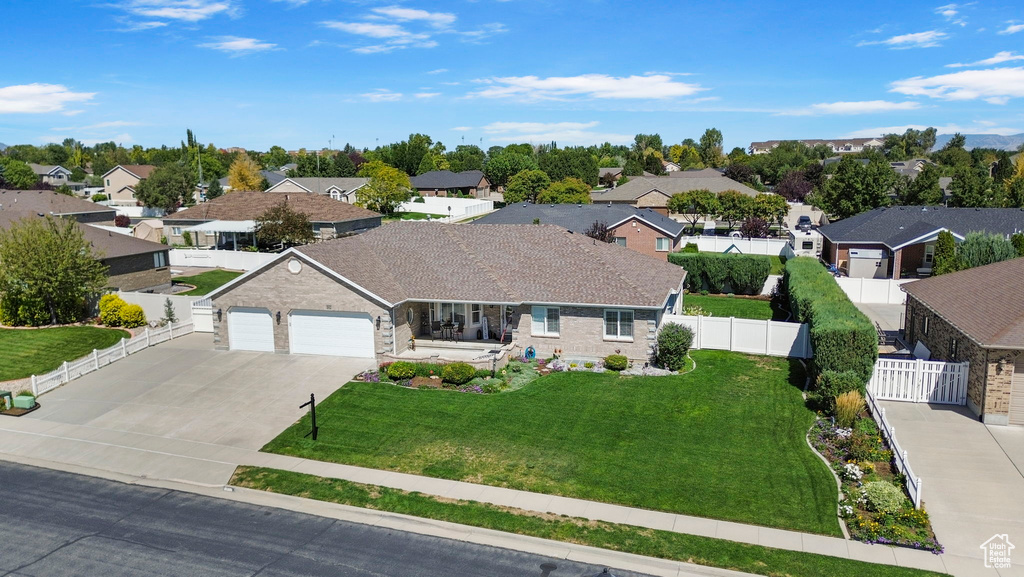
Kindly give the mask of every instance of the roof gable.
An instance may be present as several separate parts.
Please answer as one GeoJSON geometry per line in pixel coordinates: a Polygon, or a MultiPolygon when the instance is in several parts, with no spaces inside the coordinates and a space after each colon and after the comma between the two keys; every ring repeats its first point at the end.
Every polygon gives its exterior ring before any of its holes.
{"type": "Polygon", "coordinates": [[[987,232],[1007,235],[1024,230],[1024,210],[1005,208],[949,208],[937,206],[896,206],[898,207],[879,208],[823,226],[819,229],[820,233],[831,241],[844,243],[861,242],[881,243],[892,249],[906,246],[907,242],[926,233],[943,229],[948,230],[961,238],[972,232],[987,232]]]}

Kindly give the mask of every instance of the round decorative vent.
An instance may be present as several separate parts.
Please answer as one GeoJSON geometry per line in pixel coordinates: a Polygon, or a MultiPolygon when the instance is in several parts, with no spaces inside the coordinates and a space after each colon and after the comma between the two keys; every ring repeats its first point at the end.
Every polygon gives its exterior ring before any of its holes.
{"type": "Polygon", "coordinates": [[[288,262],[288,271],[294,274],[298,274],[302,269],[302,264],[300,260],[293,258],[288,262]]]}

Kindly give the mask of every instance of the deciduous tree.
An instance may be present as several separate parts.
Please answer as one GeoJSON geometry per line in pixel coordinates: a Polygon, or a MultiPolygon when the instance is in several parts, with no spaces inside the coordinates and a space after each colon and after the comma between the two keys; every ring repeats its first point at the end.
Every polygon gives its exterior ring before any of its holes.
{"type": "Polygon", "coordinates": [[[720,212],[720,207],[717,196],[708,189],[699,189],[673,195],[667,202],[667,207],[670,212],[681,214],[690,225],[691,232],[695,231],[697,223],[707,215],[713,215],[720,212]]]}
{"type": "Polygon", "coordinates": [[[727,190],[718,194],[719,209],[715,215],[717,219],[727,222],[728,230],[732,231],[736,223],[740,222],[752,215],[752,208],[753,198],[738,191],[732,190],[727,190]]]}
{"type": "Polygon", "coordinates": [[[146,206],[163,209],[168,213],[173,213],[180,205],[189,204],[193,201],[196,184],[196,176],[185,167],[177,163],[173,163],[156,169],[147,178],[140,181],[136,188],[136,198],[146,206]]]}
{"type": "Polygon", "coordinates": [[[364,164],[365,174],[370,176],[370,181],[364,186],[356,190],[356,199],[358,205],[385,215],[393,215],[400,204],[408,200],[410,196],[408,175],[392,167],[384,165],[379,160],[364,164]]]}
{"type": "Polygon", "coordinates": [[[306,244],[314,240],[312,225],[306,215],[291,208],[286,201],[282,201],[256,218],[255,233],[257,241],[263,245],[283,244],[285,247],[306,244]]]}
{"type": "Polygon", "coordinates": [[[550,186],[551,182],[545,171],[537,170],[525,170],[518,173],[510,178],[504,192],[504,200],[508,203],[517,203],[526,201],[536,203],[538,195],[550,186]]]}
{"type": "Polygon", "coordinates": [[[537,202],[541,204],[591,204],[590,192],[591,188],[588,184],[576,178],[569,177],[559,181],[553,182],[543,191],[537,196],[537,202]]]}
{"type": "Polygon", "coordinates": [[[537,170],[539,167],[536,161],[530,156],[514,152],[502,152],[488,161],[484,169],[484,173],[492,185],[505,187],[511,177],[525,170],[537,170]]]}
{"type": "Polygon", "coordinates": [[[856,159],[846,156],[840,161],[831,178],[827,179],[814,199],[816,205],[832,217],[839,218],[847,218],[868,210],[889,205],[889,194],[896,182],[897,176],[888,163],[881,159],[874,159],[866,166],[861,165],[856,159]]]}
{"type": "Polygon", "coordinates": [[[262,191],[261,186],[263,179],[261,174],[259,165],[254,161],[245,153],[241,153],[230,166],[228,172],[229,185],[233,191],[262,191]]]}
{"type": "Polygon", "coordinates": [[[596,240],[607,243],[611,243],[615,241],[614,231],[609,228],[607,223],[602,221],[595,221],[585,233],[585,235],[596,240]]]}
{"type": "Polygon", "coordinates": [[[708,167],[718,167],[722,165],[723,149],[723,135],[717,128],[708,128],[700,138],[698,150],[703,164],[708,167]]]}

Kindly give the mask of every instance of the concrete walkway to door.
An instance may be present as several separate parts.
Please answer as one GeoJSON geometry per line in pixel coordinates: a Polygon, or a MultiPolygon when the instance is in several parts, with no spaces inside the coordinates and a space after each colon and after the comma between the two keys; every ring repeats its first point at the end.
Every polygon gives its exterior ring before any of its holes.
{"type": "MultiPolygon", "coordinates": [[[[996,534],[1007,534],[1019,553],[1024,551],[1024,427],[984,426],[966,407],[918,403],[882,402],[887,418],[894,428],[897,440],[908,453],[911,467],[922,480],[923,505],[929,514],[936,534],[946,551],[943,557],[948,569],[957,574],[996,574],[985,572],[981,545],[996,534]],[[964,571],[954,571],[962,566],[964,571]]],[[[1024,554],[1013,554],[1013,569],[998,571],[1001,576],[1024,576],[1024,554]]]]}

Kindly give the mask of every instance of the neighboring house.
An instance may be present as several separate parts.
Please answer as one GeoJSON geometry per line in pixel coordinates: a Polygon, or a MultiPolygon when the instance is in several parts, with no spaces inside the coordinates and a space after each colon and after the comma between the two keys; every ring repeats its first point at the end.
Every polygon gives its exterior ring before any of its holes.
{"type": "MultiPolygon", "coordinates": [[[[260,173],[263,178],[265,178],[271,187],[285,180],[285,176],[279,172],[266,170],[261,170],[260,173]]],[[[229,183],[229,177],[224,177],[217,180],[225,192],[233,190],[229,183]]]]}
{"type": "Polygon", "coordinates": [[[837,267],[849,276],[863,278],[903,278],[930,275],[934,258],[935,242],[940,231],[948,230],[958,242],[971,232],[984,232],[1010,235],[1024,230],[1024,210],[1004,208],[951,208],[932,206],[896,206],[885,208],[879,208],[823,226],[818,229],[824,238],[822,258],[837,267]]]}
{"type": "Polygon", "coordinates": [[[100,261],[109,267],[108,288],[135,291],[158,289],[171,286],[170,270],[168,266],[168,246],[135,238],[120,231],[107,230],[113,223],[114,211],[106,207],[51,191],[0,191],[0,229],[25,218],[41,218],[48,214],[57,217],[77,220],[86,240],[90,242],[100,256],[100,261]]]}
{"type": "MultiPolygon", "coordinates": [[[[618,352],[638,361],[649,360],[664,313],[678,313],[686,273],[681,267],[550,225],[523,226],[509,225],[474,226],[406,221],[369,231],[363,234],[289,249],[272,261],[211,292],[214,314],[214,338],[218,348],[374,358],[379,361],[407,352],[412,337],[429,340],[434,320],[463,323],[465,339],[475,340],[479,330],[484,341],[510,340],[519,353],[532,346],[541,358],[550,357],[557,348],[568,359],[599,358],[618,352]]],[[[484,358],[489,362],[486,350],[495,346],[482,344],[484,358]]]]}
{"type": "Polygon", "coordinates": [[[619,167],[606,167],[604,168],[599,168],[599,184],[600,184],[606,187],[614,187],[623,174],[623,168],[619,167]]]}
{"type": "Polygon", "coordinates": [[[967,406],[987,424],[1024,425],[1024,291],[1020,290],[1024,276],[1024,257],[1010,260],[902,285],[907,294],[905,334],[908,343],[920,343],[929,349],[932,360],[969,362],[967,406]]]}
{"type": "Polygon", "coordinates": [[[662,160],[662,166],[664,171],[669,173],[682,171],[682,168],[677,163],[669,161],[662,160]]]}
{"type": "Polygon", "coordinates": [[[694,190],[707,189],[716,194],[728,190],[735,190],[750,196],[756,196],[758,191],[712,170],[716,176],[696,175],[687,175],[687,171],[675,172],[672,176],[652,177],[631,177],[629,182],[607,191],[595,191],[590,194],[594,203],[626,204],[640,208],[648,208],[668,216],[667,201],[675,194],[694,190]]]}
{"type": "MultiPolygon", "coordinates": [[[[809,147],[814,147],[819,145],[823,145],[827,147],[834,153],[855,153],[862,152],[867,149],[876,148],[882,146],[883,142],[880,138],[851,138],[849,139],[835,139],[831,140],[811,139],[796,140],[809,147]]],[[[750,154],[765,154],[781,144],[785,140],[771,140],[760,142],[752,142],[749,148],[750,154]]]]}
{"type": "Polygon", "coordinates": [[[428,172],[410,178],[412,188],[423,196],[455,196],[461,194],[479,198],[489,196],[491,192],[490,183],[481,170],[473,170],[456,173],[449,170],[441,170],[428,172]]]}
{"type": "Polygon", "coordinates": [[[56,216],[74,219],[82,223],[92,223],[113,224],[116,214],[116,209],[83,199],[58,193],[50,190],[0,190],[0,210],[8,209],[26,211],[37,214],[49,214],[56,216]]]}
{"type": "Polygon", "coordinates": [[[291,177],[281,179],[266,190],[266,192],[283,193],[313,193],[328,196],[333,199],[343,201],[353,205],[356,201],[356,191],[364,186],[369,182],[369,178],[363,177],[291,177]]]}
{"type": "Polygon", "coordinates": [[[544,224],[553,224],[578,234],[585,234],[597,221],[607,226],[618,244],[660,260],[667,260],[668,252],[677,251],[684,228],[682,224],[650,209],[640,209],[626,204],[554,205],[536,205],[528,203],[517,203],[502,208],[472,222],[473,225],[508,224],[532,226],[535,221],[544,224]]]}
{"type": "Polygon", "coordinates": [[[105,173],[102,177],[104,186],[104,192],[114,204],[133,206],[137,204],[135,193],[138,183],[149,176],[156,168],[152,165],[118,165],[105,173]]]}
{"type": "Polygon", "coordinates": [[[153,218],[140,220],[132,229],[132,235],[137,238],[159,243],[163,237],[163,224],[161,220],[153,218]]]}
{"type": "Polygon", "coordinates": [[[65,184],[69,184],[71,171],[59,165],[42,165],[33,163],[29,163],[30,167],[37,176],[40,182],[51,185],[55,187],[65,184]]]}
{"type": "Polygon", "coordinates": [[[713,168],[706,168],[702,169],[690,169],[677,171],[669,173],[669,176],[680,178],[720,178],[724,177],[723,171],[713,168]]]}
{"type": "Polygon", "coordinates": [[[163,221],[164,233],[170,245],[185,245],[184,234],[188,230],[194,246],[236,249],[240,245],[252,245],[255,221],[268,210],[283,202],[296,211],[306,215],[312,225],[315,237],[319,239],[328,239],[381,226],[381,215],[365,209],[321,195],[306,192],[294,193],[273,193],[237,191],[164,217],[163,221]]]}

